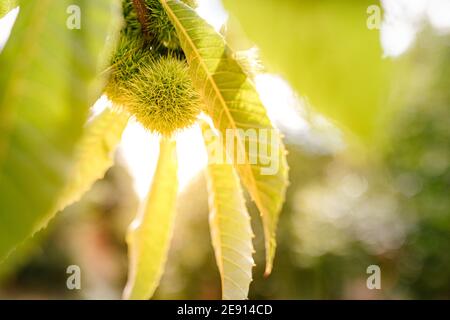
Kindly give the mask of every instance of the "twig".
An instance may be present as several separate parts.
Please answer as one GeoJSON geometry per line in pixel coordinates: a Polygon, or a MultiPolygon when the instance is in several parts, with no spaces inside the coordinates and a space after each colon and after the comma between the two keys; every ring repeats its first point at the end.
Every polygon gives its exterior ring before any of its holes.
{"type": "Polygon", "coordinates": [[[148,27],[149,11],[144,1],[145,0],[133,0],[133,5],[136,12],[137,13],[137,17],[141,25],[143,35],[146,40],[151,40],[152,36],[152,35],[148,27]]]}

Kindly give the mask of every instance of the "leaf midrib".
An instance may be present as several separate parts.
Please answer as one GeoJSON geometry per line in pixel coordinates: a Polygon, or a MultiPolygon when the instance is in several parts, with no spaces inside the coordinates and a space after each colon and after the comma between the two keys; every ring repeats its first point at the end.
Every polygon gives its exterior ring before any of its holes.
{"type": "MultiPolygon", "coordinates": [[[[220,227],[220,212],[221,212],[219,204],[215,196],[218,194],[216,184],[213,177],[214,173],[213,174],[214,169],[208,167],[209,173],[209,183],[214,200],[212,202],[213,209],[214,215],[212,218],[215,229],[218,233],[214,237],[217,241],[218,247],[214,249],[219,256],[217,260],[220,273],[221,282],[222,286],[222,293],[225,298],[225,280],[232,282],[234,286],[238,288],[246,297],[248,294],[244,288],[243,288],[230,277],[225,274],[224,265],[224,261],[228,260],[229,262],[234,264],[239,269],[247,276],[251,279],[252,277],[248,275],[246,270],[244,270],[241,266],[234,262],[224,256],[222,248],[225,247],[224,242],[222,238],[223,234],[220,227]]],[[[236,251],[241,257],[246,258],[242,253],[236,251]]],[[[236,190],[238,195],[242,190],[236,190]]]]}
{"type": "MultiPolygon", "coordinates": [[[[168,4],[166,0],[160,0],[166,11],[171,17],[173,21],[177,23],[178,26],[184,35],[198,59],[200,64],[206,72],[208,82],[211,84],[219,99],[228,118],[230,123],[235,131],[237,127],[229,111],[226,103],[222,95],[220,90],[217,86],[212,77],[208,69],[203,61],[202,57],[183,26],[177,18],[168,4]]],[[[245,162],[245,166],[247,173],[251,180],[251,187],[253,191],[254,199],[260,209],[262,215],[264,215],[263,212],[267,215],[267,213],[262,204],[259,195],[258,189],[256,185],[256,181],[252,171],[249,163],[247,154],[244,147],[245,162]]],[[[241,152],[243,147],[241,141],[237,139],[241,152]]]]}

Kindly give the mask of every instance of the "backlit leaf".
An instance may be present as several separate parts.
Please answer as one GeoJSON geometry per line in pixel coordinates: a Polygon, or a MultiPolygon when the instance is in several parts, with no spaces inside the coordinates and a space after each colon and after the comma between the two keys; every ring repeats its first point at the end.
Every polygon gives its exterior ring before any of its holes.
{"type": "Polygon", "coordinates": [[[206,106],[206,110],[213,120],[216,127],[225,136],[230,130],[237,135],[236,147],[234,151],[227,150],[228,155],[236,159],[236,153],[244,157],[242,163],[233,161],[243,182],[257,206],[263,218],[266,246],[266,274],[271,273],[276,244],[276,228],[281,208],[285,198],[288,168],[285,156],[284,146],[276,130],[274,130],[264,107],[252,82],[237,61],[221,35],[202,19],[189,7],[177,1],[160,0],[176,28],[182,48],[186,55],[190,67],[193,84],[200,93],[206,106]],[[269,164],[274,166],[273,172],[266,172],[266,165],[262,164],[263,160],[269,160],[259,152],[266,147],[273,156],[269,164]],[[265,132],[268,139],[255,139],[251,136],[239,133],[254,133],[258,135],[265,132]],[[249,146],[256,141],[258,150],[254,153],[249,146]]]}
{"type": "Polygon", "coordinates": [[[129,250],[129,271],[128,282],[123,296],[128,299],[149,299],[153,294],[158,285],[163,272],[167,256],[172,235],[175,216],[175,204],[178,187],[177,174],[176,143],[163,138],[160,145],[160,153],[158,163],[151,188],[146,201],[138,216],[131,225],[127,235],[127,239],[129,250]]]}
{"type": "MultiPolygon", "coordinates": [[[[216,261],[221,275],[222,291],[222,298],[228,300],[247,299],[250,282],[252,281],[252,268],[254,264],[252,256],[253,250],[252,239],[253,235],[251,227],[250,218],[246,208],[245,201],[239,179],[232,164],[221,164],[209,163],[206,173],[208,187],[210,212],[209,221],[212,241],[215,253],[216,261]]],[[[216,138],[212,137],[205,137],[206,143],[217,143],[216,138]]],[[[210,131],[209,126],[204,126],[203,130],[205,135],[210,131]]]]}
{"type": "Polygon", "coordinates": [[[298,93],[307,97],[312,106],[366,140],[373,136],[387,103],[387,94],[390,83],[391,61],[383,58],[379,30],[371,28],[381,25],[382,12],[379,1],[365,0],[300,0],[224,0],[225,7],[237,18],[248,37],[257,44],[265,61],[274,72],[279,72],[289,80],[298,93]]]}
{"type": "Polygon", "coordinates": [[[27,0],[21,2],[19,15],[8,42],[0,56],[0,262],[18,244],[45,225],[52,216],[53,210],[65,185],[73,164],[74,146],[81,136],[89,107],[100,97],[103,81],[97,77],[100,70],[101,54],[105,52],[105,43],[108,35],[120,25],[117,1],[103,0],[90,1],[86,0],[27,0]],[[66,24],[72,10],[68,10],[69,6],[78,6],[82,13],[80,29],[68,28],[66,24]]]}
{"type": "Polygon", "coordinates": [[[75,150],[75,162],[70,179],[59,199],[57,210],[62,210],[67,206],[80,199],[83,194],[90,189],[93,183],[99,179],[103,178],[106,172],[113,164],[115,150],[120,141],[123,132],[128,122],[129,115],[123,112],[117,110],[113,110],[108,108],[88,123],[82,137],[75,150]]]}

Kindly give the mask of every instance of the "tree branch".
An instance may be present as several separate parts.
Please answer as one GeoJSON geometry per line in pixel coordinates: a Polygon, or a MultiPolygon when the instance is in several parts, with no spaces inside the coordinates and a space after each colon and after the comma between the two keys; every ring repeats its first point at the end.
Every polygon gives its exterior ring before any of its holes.
{"type": "Polygon", "coordinates": [[[146,5],[144,0],[133,0],[133,5],[135,10],[137,14],[137,17],[141,25],[143,35],[146,40],[150,40],[152,37],[151,33],[148,27],[149,11],[146,5]]]}

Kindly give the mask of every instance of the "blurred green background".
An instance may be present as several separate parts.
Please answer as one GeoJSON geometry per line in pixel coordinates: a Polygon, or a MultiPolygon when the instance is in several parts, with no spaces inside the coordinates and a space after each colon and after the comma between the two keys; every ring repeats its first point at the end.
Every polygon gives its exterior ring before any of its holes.
{"type": "MultiPolygon", "coordinates": [[[[358,101],[358,111],[366,118],[357,123],[360,113],[340,114],[348,128],[371,129],[376,137],[365,144],[321,118],[313,109],[302,103],[297,111],[309,130],[300,130],[278,123],[286,137],[291,182],[278,229],[278,249],[272,275],[264,279],[264,246],[258,213],[249,200],[255,234],[256,264],[253,281],[250,288],[250,299],[450,299],[450,36],[416,22],[422,29],[409,51],[393,60],[392,81],[385,84],[379,76],[369,85],[362,81],[355,90],[377,87],[378,81],[389,88],[389,95],[382,105],[371,101],[382,109],[382,120],[375,116],[378,110],[365,110],[358,101]],[[366,271],[369,265],[378,265],[381,270],[381,290],[369,290],[365,282],[369,276],[366,271]]],[[[30,298],[35,299],[59,298],[66,299],[120,299],[127,277],[127,248],[125,242],[126,229],[137,211],[139,201],[122,154],[117,153],[115,166],[81,200],[57,216],[47,228],[22,245],[0,267],[0,299],[30,298]],[[68,290],[66,269],[69,265],[77,265],[81,268],[82,290],[68,290]]],[[[180,193],[175,233],[164,276],[154,298],[159,299],[220,299],[221,294],[219,274],[215,262],[209,234],[206,184],[202,172],[180,193]]],[[[231,19],[227,39],[233,46],[248,45],[237,22],[231,19]]],[[[326,47],[338,44],[347,35],[335,33],[326,36],[336,42],[326,43],[326,47]]],[[[327,100],[335,94],[352,95],[348,86],[343,94],[335,87],[321,98],[327,100]]],[[[358,79],[365,77],[366,72],[382,72],[372,65],[368,70],[355,70],[358,79]]],[[[348,78],[354,80],[352,70],[343,65],[335,65],[339,72],[348,72],[348,78]]],[[[327,64],[339,64],[333,60],[317,59],[320,68],[327,64]]],[[[300,72],[291,81],[304,81],[300,72]]],[[[352,48],[363,53],[371,48],[352,48]]],[[[359,66],[364,64],[365,57],[359,56],[359,66]]],[[[330,115],[338,110],[332,109],[323,111],[330,115]]],[[[287,53],[273,51],[273,57],[287,53]]],[[[292,43],[279,39],[282,46],[292,43]]],[[[330,72],[331,80],[340,81],[330,72]]],[[[318,74],[314,81],[320,81],[322,74],[318,74]]],[[[313,94],[320,97],[322,88],[313,94]]],[[[364,100],[362,92],[358,92],[358,98],[364,100]]],[[[309,84],[298,83],[308,89],[309,84]]],[[[345,104],[345,99],[336,102],[345,104]]]]}
{"type": "MultiPolygon", "coordinates": [[[[450,172],[449,168],[450,150],[450,38],[426,30],[419,37],[414,47],[397,62],[409,71],[400,72],[392,100],[399,94],[404,105],[393,112],[390,125],[379,129],[384,133],[386,142],[362,153],[356,145],[344,149],[336,147],[336,131],[322,132],[321,139],[314,139],[314,130],[307,138],[286,132],[291,170],[291,183],[278,230],[278,250],[273,273],[269,278],[263,279],[263,238],[256,236],[257,263],[249,298],[274,299],[372,299],[450,298],[450,203],[449,196],[450,172]],[[380,290],[369,290],[366,286],[366,268],[373,263],[381,268],[382,286],[380,290]]],[[[126,281],[127,261],[124,239],[125,230],[138,206],[137,197],[133,190],[131,178],[122,164],[119,153],[116,166],[78,203],[72,206],[53,220],[48,229],[20,248],[1,269],[0,298],[83,298],[98,299],[119,298],[126,281]],[[82,272],[82,290],[66,290],[66,267],[72,264],[80,265],[82,272]]],[[[220,281],[211,248],[207,217],[207,197],[204,177],[199,174],[181,194],[175,234],[165,274],[155,299],[220,299],[220,281]]],[[[261,235],[259,220],[253,207],[252,212],[255,234],[261,235]]]]}

